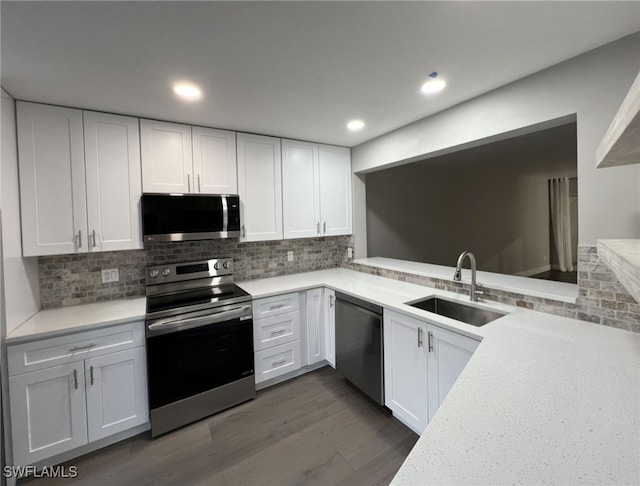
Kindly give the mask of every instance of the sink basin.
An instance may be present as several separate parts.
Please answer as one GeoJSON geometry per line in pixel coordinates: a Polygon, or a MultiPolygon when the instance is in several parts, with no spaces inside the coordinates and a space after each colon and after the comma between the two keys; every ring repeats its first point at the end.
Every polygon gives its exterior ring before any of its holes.
{"type": "Polygon", "coordinates": [[[414,307],[453,319],[478,327],[482,326],[499,318],[504,316],[505,314],[498,312],[469,305],[456,301],[452,301],[437,297],[429,297],[429,298],[407,304],[414,307]]]}

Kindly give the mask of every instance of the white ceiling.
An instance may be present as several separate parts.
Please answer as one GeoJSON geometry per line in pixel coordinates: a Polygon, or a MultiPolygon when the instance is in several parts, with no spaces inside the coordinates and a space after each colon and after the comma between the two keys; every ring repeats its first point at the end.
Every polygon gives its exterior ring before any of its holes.
{"type": "Polygon", "coordinates": [[[640,30],[640,2],[517,2],[54,2],[1,2],[2,86],[15,98],[349,146],[352,146],[614,40],[640,30]],[[176,99],[170,89],[171,82],[184,78],[202,85],[206,97],[198,104],[186,104],[176,99]],[[419,87],[431,71],[438,71],[449,83],[445,91],[431,98],[420,94],[419,87]],[[344,123],[355,116],[364,119],[368,126],[358,134],[347,132],[344,123]]]}

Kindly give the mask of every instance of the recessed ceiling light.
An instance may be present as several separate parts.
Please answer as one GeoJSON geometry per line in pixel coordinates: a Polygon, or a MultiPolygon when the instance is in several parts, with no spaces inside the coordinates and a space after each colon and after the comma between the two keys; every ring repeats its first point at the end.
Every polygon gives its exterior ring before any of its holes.
{"type": "Polygon", "coordinates": [[[429,79],[423,84],[421,88],[421,92],[427,94],[433,94],[438,92],[442,90],[446,85],[446,81],[441,78],[438,78],[438,72],[433,72],[429,75],[429,79]]]}
{"type": "Polygon", "coordinates": [[[347,123],[347,126],[348,130],[353,131],[358,131],[362,130],[365,126],[365,123],[361,120],[355,119],[357,120],[352,120],[347,123]]]}
{"type": "Polygon", "coordinates": [[[194,101],[198,100],[202,97],[202,93],[200,88],[196,84],[180,82],[173,85],[173,90],[176,95],[182,99],[189,101],[194,101]]]}

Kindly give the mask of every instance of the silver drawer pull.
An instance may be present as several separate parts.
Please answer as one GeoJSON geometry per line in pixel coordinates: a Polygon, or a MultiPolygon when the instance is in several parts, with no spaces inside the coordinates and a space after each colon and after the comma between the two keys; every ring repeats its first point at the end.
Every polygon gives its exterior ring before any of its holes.
{"type": "Polygon", "coordinates": [[[94,367],[92,366],[90,366],[90,385],[93,386],[94,384],[94,367]]]}
{"type": "Polygon", "coordinates": [[[286,304],[279,304],[277,305],[272,305],[270,308],[270,310],[276,310],[285,307],[286,304]]]}
{"type": "Polygon", "coordinates": [[[428,352],[433,352],[433,332],[430,331],[428,334],[428,352]]]}
{"type": "Polygon", "coordinates": [[[272,367],[282,364],[286,363],[287,361],[286,359],[282,359],[277,361],[272,362],[272,367]]]}
{"type": "Polygon", "coordinates": [[[78,384],[78,378],[77,369],[74,369],[73,371],[74,385],[74,389],[77,390],[79,385],[78,384]]]}
{"type": "Polygon", "coordinates": [[[277,329],[279,330],[275,330],[271,331],[271,335],[275,335],[280,334],[286,332],[286,329],[277,329]]]}
{"type": "Polygon", "coordinates": [[[82,350],[87,350],[92,348],[96,346],[96,344],[92,343],[91,344],[84,346],[80,346],[72,348],[68,351],[71,353],[82,350]]]}

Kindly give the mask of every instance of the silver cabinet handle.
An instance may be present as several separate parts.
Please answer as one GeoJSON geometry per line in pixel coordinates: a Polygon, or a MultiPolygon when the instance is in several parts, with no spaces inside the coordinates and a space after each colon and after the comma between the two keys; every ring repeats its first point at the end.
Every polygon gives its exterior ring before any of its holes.
{"type": "Polygon", "coordinates": [[[334,295],[330,295],[330,308],[333,307],[334,303],[334,299],[335,299],[334,295]]]}
{"type": "Polygon", "coordinates": [[[92,366],[90,366],[90,385],[93,386],[94,384],[94,367],[92,366]]]}
{"type": "Polygon", "coordinates": [[[93,249],[94,248],[97,246],[96,239],[96,232],[94,229],[92,232],[93,249]]]}
{"type": "Polygon", "coordinates": [[[317,234],[320,235],[320,222],[317,222],[317,234]]]}
{"type": "Polygon", "coordinates": [[[326,221],[324,222],[323,223],[323,234],[326,234],[326,225],[327,225],[326,221]]]}
{"type": "Polygon", "coordinates": [[[277,335],[286,332],[286,329],[277,329],[279,330],[275,330],[271,331],[271,335],[277,335]]]}
{"type": "Polygon", "coordinates": [[[78,230],[78,234],[77,239],[78,237],[78,242],[77,246],[78,248],[82,248],[82,234],[81,230],[78,230]]]}
{"type": "Polygon", "coordinates": [[[275,304],[277,305],[272,305],[270,306],[270,310],[276,310],[285,307],[286,304],[275,304]]]}
{"type": "Polygon", "coordinates": [[[96,346],[96,344],[92,343],[88,344],[90,345],[74,347],[69,350],[70,353],[81,350],[87,350],[96,346]]]}
{"type": "Polygon", "coordinates": [[[418,348],[422,347],[423,343],[422,336],[422,331],[423,331],[421,327],[419,327],[418,326],[417,331],[418,348]]]}
{"type": "Polygon", "coordinates": [[[202,192],[201,191],[200,174],[197,174],[197,180],[198,192],[202,192]]]}
{"type": "Polygon", "coordinates": [[[431,352],[433,351],[433,332],[430,331],[428,334],[428,351],[431,352]]]}
{"type": "Polygon", "coordinates": [[[188,191],[190,194],[191,190],[191,181],[190,174],[187,174],[188,178],[188,191]]]}
{"type": "Polygon", "coordinates": [[[74,389],[77,390],[79,385],[78,384],[78,378],[77,369],[74,369],[73,371],[74,385],[74,389]]]}
{"type": "Polygon", "coordinates": [[[287,360],[286,359],[282,359],[277,361],[272,362],[272,367],[278,365],[286,363],[287,360]]]}
{"type": "Polygon", "coordinates": [[[242,236],[243,238],[247,236],[246,235],[245,225],[242,225],[242,236]]]}

